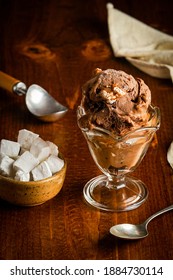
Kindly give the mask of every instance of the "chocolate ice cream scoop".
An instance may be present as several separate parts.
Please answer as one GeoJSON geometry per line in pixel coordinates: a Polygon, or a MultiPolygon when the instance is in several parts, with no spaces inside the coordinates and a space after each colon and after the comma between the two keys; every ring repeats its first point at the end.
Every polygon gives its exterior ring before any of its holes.
{"type": "Polygon", "coordinates": [[[98,126],[116,134],[121,135],[128,132],[132,130],[146,125],[150,117],[150,113],[149,110],[151,102],[151,94],[150,90],[143,80],[138,78],[135,79],[133,76],[129,75],[122,71],[118,71],[113,69],[102,70],[97,68],[95,71],[94,76],[84,85],[82,89],[83,97],[81,102],[81,106],[84,111],[84,115],[79,122],[83,122],[82,126],[88,126],[91,130],[92,126],[98,126]]]}

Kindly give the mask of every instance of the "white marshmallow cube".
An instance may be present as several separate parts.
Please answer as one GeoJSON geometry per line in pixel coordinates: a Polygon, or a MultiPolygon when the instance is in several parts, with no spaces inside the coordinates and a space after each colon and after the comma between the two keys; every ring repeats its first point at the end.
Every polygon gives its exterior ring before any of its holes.
{"type": "Polygon", "coordinates": [[[34,181],[36,181],[44,179],[52,176],[52,173],[47,163],[45,162],[47,161],[44,161],[42,162],[31,171],[32,176],[34,181]]]}
{"type": "Polygon", "coordinates": [[[17,141],[18,141],[18,142],[21,146],[23,148],[27,150],[29,150],[33,141],[38,137],[39,137],[39,135],[30,131],[25,129],[23,129],[19,130],[17,141]]]}
{"type": "Polygon", "coordinates": [[[48,144],[44,140],[39,137],[37,138],[33,141],[33,142],[31,146],[30,151],[34,156],[34,157],[38,158],[38,159],[40,162],[45,160],[50,154],[50,148],[48,144]]]}
{"type": "Polygon", "coordinates": [[[59,150],[58,151],[58,146],[52,142],[48,141],[45,142],[49,145],[50,149],[50,154],[56,156],[58,156],[59,150]]]}
{"type": "Polygon", "coordinates": [[[26,173],[21,170],[18,170],[15,175],[14,178],[15,180],[22,181],[30,181],[30,173],[26,173]]]}
{"type": "Polygon", "coordinates": [[[2,155],[1,153],[0,158],[0,174],[4,176],[7,176],[12,177],[13,173],[13,166],[14,160],[6,155],[2,155]]]}
{"type": "Polygon", "coordinates": [[[20,144],[16,142],[8,140],[2,139],[0,145],[0,153],[4,154],[10,157],[14,158],[18,156],[20,149],[20,144]]]}
{"type": "Polygon", "coordinates": [[[46,161],[49,166],[52,173],[53,174],[59,171],[63,168],[64,164],[64,160],[60,159],[60,158],[53,155],[50,155],[46,161]]]}
{"type": "Polygon", "coordinates": [[[24,152],[14,163],[13,166],[16,171],[19,170],[21,170],[26,173],[30,172],[33,168],[39,164],[39,160],[33,156],[33,154],[28,151],[24,152]]]}

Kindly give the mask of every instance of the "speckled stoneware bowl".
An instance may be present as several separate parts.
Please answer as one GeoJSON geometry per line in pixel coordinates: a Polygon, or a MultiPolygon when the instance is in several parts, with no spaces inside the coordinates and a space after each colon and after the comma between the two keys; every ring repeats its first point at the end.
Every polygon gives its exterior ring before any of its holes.
{"type": "MultiPolygon", "coordinates": [[[[5,177],[0,175],[0,198],[13,204],[23,206],[35,206],[41,204],[42,204],[47,201],[56,196],[60,191],[63,185],[65,178],[66,173],[67,165],[66,161],[64,160],[65,163],[63,168],[58,172],[56,173],[51,177],[42,180],[36,181],[25,182],[19,181],[5,177]]],[[[62,155],[61,158],[63,158],[62,155]]]]}

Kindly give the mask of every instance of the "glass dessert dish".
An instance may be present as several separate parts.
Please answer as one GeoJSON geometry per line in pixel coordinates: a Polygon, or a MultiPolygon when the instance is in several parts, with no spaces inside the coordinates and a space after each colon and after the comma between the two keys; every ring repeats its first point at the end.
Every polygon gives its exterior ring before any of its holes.
{"type": "Polygon", "coordinates": [[[90,152],[96,164],[103,174],[96,177],[87,182],[83,190],[84,197],[87,202],[98,209],[118,212],[132,210],[138,207],[146,200],[148,193],[146,186],[142,181],[128,175],[126,174],[133,172],[141,162],[146,153],[155,133],[160,125],[160,113],[159,108],[150,106],[150,110],[151,114],[147,126],[136,129],[129,132],[122,136],[115,135],[109,131],[93,125],[91,129],[84,125],[85,123],[85,113],[82,107],[79,106],[77,112],[78,125],[86,139],[90,152]]]}

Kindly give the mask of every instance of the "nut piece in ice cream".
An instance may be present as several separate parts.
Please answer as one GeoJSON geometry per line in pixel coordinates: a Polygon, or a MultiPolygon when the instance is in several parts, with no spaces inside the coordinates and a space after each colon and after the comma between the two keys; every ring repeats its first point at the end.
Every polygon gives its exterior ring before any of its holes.
{"type": "Polygon", "coordinates": [[[150,90],[143,80],[138,78],[135,79],[133,76],[129,75],[122,71],[118,71],[113,69],[108,69],[103,71],[97,68],[95,71],[94,76],[84,85],[82,90],[83,96],[81,103],[81,107],[84,111],[84,115],[80,121],[80,125],[84,127],[92,128],[92,126],[100,127],[109,131],[117,135],[122,135],[130,131],[146,125],[150,117],[151,94],[150,90]]]}

